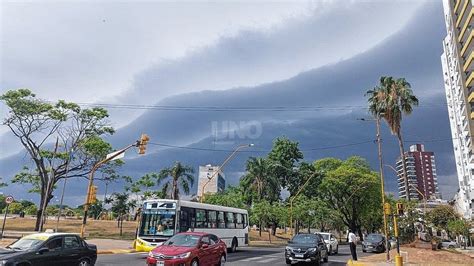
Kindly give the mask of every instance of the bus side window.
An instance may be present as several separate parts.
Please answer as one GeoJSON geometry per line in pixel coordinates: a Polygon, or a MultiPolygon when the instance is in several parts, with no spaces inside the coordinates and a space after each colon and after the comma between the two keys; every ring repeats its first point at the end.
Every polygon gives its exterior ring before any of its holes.
{"type": "Polygon", "coordinates": [[[236,215],[235,213],[236,220],[235,218],[236,222],[236,228],[241,229],[243,229],[244,228],[243,223],[242,214],[238,213],[236,215]]]}
{"type": "Polygon", "coordinates": [[[220,211],[219,210],[217,219],[218,221],[218,228],[226,228],[226,225],[224,216],[224,212],[220,211]]]}
{"type": "Polygon", "coordinates": [[[199,209],[197,210],[196,211],[196,228],[205,228],[207,227],[206,218],[206,211],[204,210],[199,209]]]}
{"type": "Polygon", "coordinates": [[[245,214],[242,215],[243,217],[244,228],[246,228],[248,226],[247,215],[245,214]]]}
{"type": "Polygon", "coordinates": [[[216,218],[217,214],[216,211],[207,211],[208,223],[208,228],[217,228],[217,216],[216,218]]]}
{"type": "Polygon", "coordinates": [[[235,225],[234,214],[230,212],[227,212],[226,215],[226,228],[234,229],[235,227],[235,225]]]}

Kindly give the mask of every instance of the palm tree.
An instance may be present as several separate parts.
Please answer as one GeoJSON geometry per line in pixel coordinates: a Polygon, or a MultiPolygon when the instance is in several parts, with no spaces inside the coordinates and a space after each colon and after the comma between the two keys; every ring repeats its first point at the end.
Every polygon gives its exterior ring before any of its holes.
{"type": "Polygon", "coordinates": [[[164,184],[163,188],[163,192],[165,192],[170,198],[175,200],[179,199],[179,195],[180,191],[179,186],[181,186],[182,190],[187,194],[189,194],[190,187],[192,187],[194,182],[194,176],[192,175],[194,172],[193,168],[188,166],[183,165],[179,162],[175,162],[174,166],[172,167],[165,168],[160,171],[157,176],[157,186],[159,186],[162,182],[170,177],[170,179],[164,184]],[[169,191],[170,186],[171,190],[169,191]]]}
{"type": "Polygon", "coordinates": [[[267,159],[263,158],[259,158],[251,157],[246,164],[246,168],[247,174],[244,176],[242,181],[245,187],[249,188],[248,192],[253,191],[257,193],[256,198],[258,202],[264,199],[268,200],[272,197],[271,193],[272,187],[276,186],[278,182],[276,178],[272,178],[273,176],[271,170],[271,163],[267,159]]]}
{"type": "Polygon", "coordinates": [[[367,91],[369,108],[369,111],[378,118],[382,117],[387,122],[392,134],[397,136],[399,144],[400,154],[402,161],[404,181],[408,200],[410,200],[405,157],[404,148],[401,131],[402,114],[408,115],[412,113],[413,107],[419,104],[417,97],[413,93],[410,84],[403,78],[394,79],[393,77],[388,77],[382,76],[380,79],[380,84],[372,90],[367,91]]]}

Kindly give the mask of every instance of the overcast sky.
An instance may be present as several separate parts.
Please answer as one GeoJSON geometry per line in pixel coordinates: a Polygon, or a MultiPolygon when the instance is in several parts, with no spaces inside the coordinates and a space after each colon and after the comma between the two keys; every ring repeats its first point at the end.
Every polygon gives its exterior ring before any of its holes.
{"type": "MultiPolygon", "coordinates": [[[[262,148],[270,148],[272,139],[285,134],[299,141],[303,148],[312,148],[371,139],[374,127],[352,123],[357,117],[366,115],[366,110],[356,107],[365,105],[364,91],[374,85],[382,74],[407,77],[425,106],[419,108],[419,119],[430,119],[430,113],[439,113],[441,118],[431,122],[440,130],[436,134],[417,127],[417,122],[407,118],[406,139],[425,140],[450,137],[446,111],[439,56],[442,52],[441,41],[445,34],[441,3],[437,1],[259,1],[205,1],[139,1],[3,1],[1,8],[1,90],[29,87],[41,98],[49,100],[63,99],[81,103],[96,103],[146,105],[263,107],[286,106],[354,106],[341,110],[328,109],[310,112],[259,112],[250,114],[246,112],[193,112],[111,108],[111,123],[120,130],[109,140],[118,148],[142,132],[149,132],[155,142],[186,146],[216,147],[215,129],[221,134],[226,124],[243,122],[261,129],[260,135],[252,139],[245,138],[224,142],[225,148],[230,149],[239,141],[258,141],[262,148]]],[[[197,168],[198,164],[218,163],[225,154],[195,154],[151,148],[148,158],[167,162],[182,160],[197,168]]],[[[445,176],[441,189],[451,196],[456,185],[451,142],[435,143],[428,147],[444,159],[438,172],[445,176]]],[[[6,162],[22,156],[18,144],[5,127],[1,127],[0,172],[7,178],[15,170],[6,162]]],[[[357,146],[348,150],[304,155],[309,160],[327,156],[346,157],[352,154],[364,154],[374,164],[373,147],[357,146]]],[[[229,166],[229,183],[235,183],[244,168],[245,156],[229,166]]],[[[139,169],[143,172],[156,170],[141,161],[130,158],[129,169],[139,169]]],[[[392,136],[386,131],[388,155],[391,162],[396,159],[396,145],[388,143],[392,136]]],[[[2,118],[7,114],[6,106],[0,105],[2,118]]],[[[14,186],[8,189],[22,191],[14,186]]],[[[244,125],[235,130],[244,130],[244,125]]]]}

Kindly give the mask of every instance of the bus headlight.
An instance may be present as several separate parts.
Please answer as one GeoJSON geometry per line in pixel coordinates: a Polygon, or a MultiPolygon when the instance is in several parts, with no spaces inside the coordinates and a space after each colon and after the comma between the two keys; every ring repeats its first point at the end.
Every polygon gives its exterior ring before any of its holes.
{"type": "Polygon", "coordinates": [[[191,252],[186,252],[188,253],[184,253],[179,255],[173,256],[173,259],[181,259],[188,258],[191,254],[191,252]]]}

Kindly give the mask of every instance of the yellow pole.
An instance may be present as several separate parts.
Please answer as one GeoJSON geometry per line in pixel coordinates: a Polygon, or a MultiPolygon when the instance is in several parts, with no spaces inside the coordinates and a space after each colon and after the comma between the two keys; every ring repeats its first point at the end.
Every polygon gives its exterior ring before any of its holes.
{"type": "Polygon", "coordinates": [[[400,251],[398,235],[398,230],[397,215],[393,215],[394,223],[394,233],[397,240],[397,254],[395,257],[395,265],[398,266],[403,266],[403,257],[400,256],[400,251]]]}
{"type": "Polygon", "coordinates": [[[293,230],[293,223],[292,208],[294,199],[299,195],[302,190],[303,190],[310,180],[310,179],[316,175],[316,172],[314,172],[306,181],[296,194],[290,200],[290,228],[291,226],[290,235],[292,236],[294,235],[293,230]]]}

